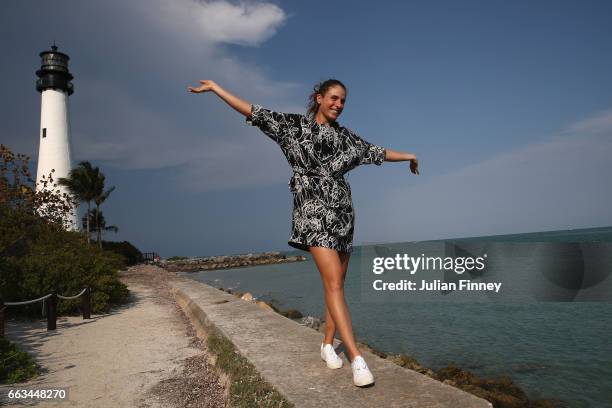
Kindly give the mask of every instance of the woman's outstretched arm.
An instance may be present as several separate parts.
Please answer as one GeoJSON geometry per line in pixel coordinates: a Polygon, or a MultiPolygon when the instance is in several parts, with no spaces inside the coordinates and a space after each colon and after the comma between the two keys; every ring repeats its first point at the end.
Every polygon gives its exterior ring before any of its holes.
{"type": "Polygon", "coordinates": [[[211,80],[200,80],[200,87],[193,87],[189,86],[188,89],[191,93],[200,93],[212,91],[234,109],[240,113],[247,117],[251,117],[251,104],[230,93],[211,80]]]}
{"type": "Polygon", "coordinates": [[[394,151],[390,149],[385,149],[385,161],[395,162],[404,161],[410,161],[410,169],[413,174],[420,174],[418,168],[418,161],[415,154],[410,153],[406,153],[394,151]]]}

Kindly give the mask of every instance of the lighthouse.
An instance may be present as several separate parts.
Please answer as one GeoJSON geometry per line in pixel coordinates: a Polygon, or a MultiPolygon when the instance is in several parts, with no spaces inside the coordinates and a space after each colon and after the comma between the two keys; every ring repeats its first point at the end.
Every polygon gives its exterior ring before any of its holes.
{"type": "MultiPolygon", "coordinates": [[[[58,46],[52,45],[51,50],[40,52],[41,68],[35,73],[39,78],[36,83],[36,90],[41,93],[41,113],[37,175],[37,190],[44,188],[40,183],[43,176],[48,177],[52,170],[55,170],[53,174],[54,184],[61,177],[67,177],[72,167],[71,156],[70,130],[68,98],[74,91],[71,81],[73,77],[68,68],[69,55],[58,51],[58,46]]],[[[69,219],[70,229],[78,230],[78,213],[76,207],[69,219]]],[[[57,185],[61,193],[69,193],[65,187],[57,185]]]]}

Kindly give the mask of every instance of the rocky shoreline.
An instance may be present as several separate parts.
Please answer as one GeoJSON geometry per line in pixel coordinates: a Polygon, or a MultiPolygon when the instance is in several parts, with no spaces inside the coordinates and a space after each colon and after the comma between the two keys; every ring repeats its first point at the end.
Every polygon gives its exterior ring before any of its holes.
{"type": "MultiPolygon", "coordinates": [[[[395,354],[381,352],[362,342],[357,342],[359,348],[372,353],[382,358],[387,359],[397,365],[417,372],[485,399],[492,403],[494,408],[566,408],[567,406],[563,401],[552,399],[529,400],[525,392],[507,376],[503,376],[491,379],[481,378],[451,362],[447,366],[437,370],[433,370],[422,365],[413,357],[403,353],[395,354]]],[[[311,316],[304,316],[299,310],[291,309],[282,311],[273,304],[259,300],[249,292],[243,293],[233,291],[229,289],[217,288],[244,300],[253,302],[262,309],[273,311],[322,333],[325,331],[325,322],[318,318],[311,316]]]]}
{"type": "Polygon", "coordinates": [[[239,255],[200,257],[189,258],[175,257],[159,261],[158,265],[170,272],[196,272],[208,270],[226,269],[262,265],[295,262],[305,261],[306,257],[300,255],[288,256],[274,250],[273,252],[253,253],[239,255]]]}

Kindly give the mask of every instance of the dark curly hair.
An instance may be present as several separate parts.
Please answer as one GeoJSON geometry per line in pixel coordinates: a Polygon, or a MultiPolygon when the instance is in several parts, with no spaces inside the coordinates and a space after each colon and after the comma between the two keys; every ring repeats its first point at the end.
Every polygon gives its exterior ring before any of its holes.
{"type": "Polygon", "coordinates": [[[317,102],[316,98],[318,94],[324,95],[331,87],[336,86],[341,86],[345,91],[345,93],[348,93],[346,86],[340,81],[336,79],[328,79],[324,81],[317,84],[313,87],[313,92],[309,96],[308,101],[307,112],[307,116],[314,117],[318,111],[319,105],[317,102]]]}

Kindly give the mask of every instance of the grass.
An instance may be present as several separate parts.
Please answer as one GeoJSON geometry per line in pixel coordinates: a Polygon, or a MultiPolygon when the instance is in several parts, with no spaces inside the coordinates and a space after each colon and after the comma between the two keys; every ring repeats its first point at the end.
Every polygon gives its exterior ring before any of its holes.
{"type": "Polygon", "coordinates": [[[208,349],[216,356],[215,366],[227,374],[230,380],[229,401],[229,405],[236,408],[249,407],[275,407],[280,408],[291,407],[295,406],[288,401],[261,377],[252,364],[248,360],[238,353],[233,344],[215,328],[209,328],[206,341],[208,349]]]}

